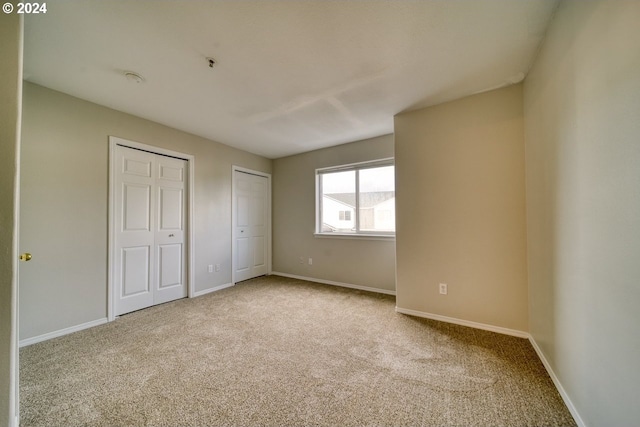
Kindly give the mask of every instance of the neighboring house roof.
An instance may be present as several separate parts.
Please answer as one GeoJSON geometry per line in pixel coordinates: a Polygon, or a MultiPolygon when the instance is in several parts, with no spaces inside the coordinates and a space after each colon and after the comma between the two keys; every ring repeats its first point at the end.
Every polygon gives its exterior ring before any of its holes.
{"type": "MultiPolygon", "coordinates": [[[[395,197],[395,191],[385,191],[381,192],[360,192],[360,208],[370,208],[395,197]]],[[[324,196],[346,205],[355,209],[355,193],[332,193],[330,194],[325,194],[324,196]]]]}
{"type": "Polygon", "coordinates": [[[347,200],[343,200],[344,198],[333,197],[342,194],[348,195],[348,193],[343,193],[337,194],[333,193],[335,194],[324,194],[323,197],[332,200],[337,203],[343,205],[348,208],[354,208],[355,201],[354,196],[351,201],[347,200]]]}
{"type": "Polygon", "coordinates": [[[329,224],[325,222],[323,222],[322,232],[323,231],[328,231],[335,232],[339,229],[338,228],[329,224]]]}

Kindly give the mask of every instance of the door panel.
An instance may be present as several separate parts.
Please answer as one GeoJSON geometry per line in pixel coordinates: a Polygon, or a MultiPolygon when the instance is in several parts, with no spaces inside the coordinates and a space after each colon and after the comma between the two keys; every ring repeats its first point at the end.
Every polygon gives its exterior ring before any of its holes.
{"type": "Polygon", "coordinates": [[[237,195],[236,224],[237,227],[246,227],[250,225],[250,214],[251,212],[250,199],[247,193],[237,195]]]}
{"type": "Polygon", "coordinates": [[[172,181],[183,182],[184,180],[184,168],[180,166],[176,167],[169,166],[161,163],[159,171],[159,178],[166,180],[172,181]]]}
{"type": "Polygon", "coordinates": [[[154,257],[154,243],[153,228],[154,216],[151,212],[154,202],[152,169],[153,159],[149,153],[119,147],[116,151],[116,167],[115,186],[117,193],[114,198],[115,208],[115,231],[116,253],[114,270],[116,303],[116,314],[121,314],[153,305],[154,257]]]}
{"type": "Polygon", "coordinates": [[[268,212],[268,178],[238,171],[234,171],[234,202],[235,221],[233,233],[234,245],[234,260],[235,264],[234,283],[262,275],[267,274],[268,270],[268,240],[267,236],[268,212]]]}
{"type": "Polygon", "coordinates": [[[253,263],[253,267],[256,268],[264,266],[266,264],[265,243],[265,238],[262,236],[255,236],[253,240],[253,244],[254,246],[253,250],[254,256],[253,263]]]}
{"type": "Polygon", "coordinates": [[[151,203],[151,186],[139,184],[123,183],[123,205],[122,209],[123,219],[123,232],[128,231],[151,231],[151,217],[150,213],[151,203]]]}
{"type": "Polygon", "coordinates": [[[250,251],[249,250],[249,239],[245,238],[238,238],[237,241],[237,253],[236,264],[237,272],[246,272],[249,268],[250,251]]]}
{"type": "Polygon", "coordinates": [[[159,276],[159,288],[164,288],[176,286],[180,286],[182,283],[182,245],[178,244],[171,244],[169,245],[163,245],[159,246],[159,263],[160,267],[159,276]]]}
{"type": "Polygon", "coordinates": [[[160,188],[160,204],[159,208],[160,218],[160,230],[182,230],[183,198],[183,191],[180,189],[160,188]]]}
{"type": "Polygon", "coordinates": [[[151,160],[139,159],[125,158],[122,164],[123,168],[122,173],[124,174],[135,175],[145,177],[151,177],[151,160]]]}
{"type": "Polygon", "coordinates": [[[158,278],[154,292],[154,304],[170,301],[187,296],[185,260],[186,256],[185,248],[186,236],[185,220],[186,216],[186,209],[185,198],[186,186],[184,178],[186,175],[187,161],[163,156],[157,156],[157,165],[156,182],[158,194],[157,215],[157,228],[155,232],[155,243],[158,247],[158,263],[157,272],[158,278]]]}
{"type": "Polygon", "coordinates": [[[150,283],[150,250],[149,246],[144,246],[140,247],[131,247],[122,249],[122,292],[121,297],[124,298],[145,293],[149,293],[151,288],[150,283]]]}
{"type": "MultiPolygon", "coordinates": [[[[264,227],[266,220],[266,183],[258,182],[254,182],[252,186],[252,190],[253,202],[252,211],[253,221],[252,226],[257,227],[264,227]]],[[[267,181],[263,177],[262,180],[267,181]]]]}

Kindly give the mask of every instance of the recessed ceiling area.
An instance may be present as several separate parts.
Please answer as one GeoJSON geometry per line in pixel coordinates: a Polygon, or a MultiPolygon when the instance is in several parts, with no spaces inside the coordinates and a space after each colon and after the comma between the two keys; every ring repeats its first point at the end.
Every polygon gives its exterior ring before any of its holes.
{"type": "Polygon", "coordinates": [[[372,137],[393,132],[393,116],[398,113],[440,103],[521,81],[532,63],[557,4],[557,0],[305,1],[222,1],[56,0],[47,2],[47,14],[25,15],[24,70],[25,80],[105,106],[157,122],[269,158],[276,158],[372,137]],[[145,77],[141,84],[133,84],[122,76],[129,71],[145,77]],[[211,68],[209,58],[216,58],[211,68]]]}

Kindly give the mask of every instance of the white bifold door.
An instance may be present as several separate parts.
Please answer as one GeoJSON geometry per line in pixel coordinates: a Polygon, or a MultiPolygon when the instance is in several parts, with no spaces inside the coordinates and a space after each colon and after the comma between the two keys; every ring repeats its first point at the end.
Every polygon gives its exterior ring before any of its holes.
{"type": "Polygon", "coordinates": [[[268,181],[266,177],[243,172],[235,170],[234,175],[234,198],[233,202],[234,226],[233,234],[234,244],[234,283],[263,275],[268,273],[268,207],[268,181]]]}
{"type": "Polygon", "coordinates": [[[118,315],[187,296],[186,276],[186,227],[187,161],[117,145],[116,151],[114,184],[115,188],[115,222],[114,239],[115,245],[114,268],[115,314],[118,315]]]}

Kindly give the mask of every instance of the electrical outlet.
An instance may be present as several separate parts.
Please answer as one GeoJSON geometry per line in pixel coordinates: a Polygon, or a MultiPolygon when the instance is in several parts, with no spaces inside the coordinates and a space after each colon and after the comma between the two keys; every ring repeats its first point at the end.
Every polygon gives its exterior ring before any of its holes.
{"type": "Polygon", "coordinates": [[[299,262],[300,264],[304,264],[304,259],[301,255],[299,258],[299,262]]]}
{"type": "Polygon", "coordinates": [[[312,258],[308,258],[308,265],[312,265],[313,263],[313,262],[312,258]]]}
{"type": "Polygon", "coordinates": [[[214,272],[213,271],[214,266],[212,265],[208,265],[208,272],[210,273],[214,272]]]}
{"type": "Polygon", "coordinates": [[[215,272],[219,272],[221,267],[220,268],[220,264],[215,264],[215,268],[214,266],[215,272]]]}
{"type": "Polygon", "coordinates": [[[439,286],[439,293],[443,295],[447,295],[448,291],[448,285],[444,283],[440,283],[439,286]]]}

